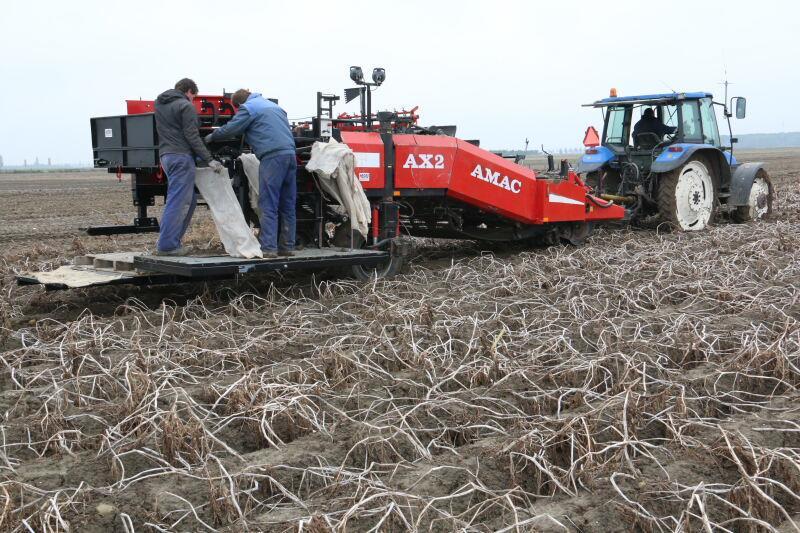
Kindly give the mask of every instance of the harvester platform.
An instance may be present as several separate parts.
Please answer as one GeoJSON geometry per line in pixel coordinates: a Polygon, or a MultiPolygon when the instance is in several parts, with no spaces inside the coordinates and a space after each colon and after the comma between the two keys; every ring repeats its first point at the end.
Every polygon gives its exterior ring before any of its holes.
{"type": "Polygon", "coordinates": [[[168,256],[136,255],[133,260],[134,267],[138,270],[147,272],[173,274],[191,278],[197,278],[240,275],[248,273],[310,269],[351,265],[355,263],[365,266],[374,266],[389,258],[389,252],[373,250],[337,248],[308,248],[296,252],[290,257],[280,257],[273,259],[245,259],[226,256],[203,257],[193,256],[168,256]]]}
{"type": "Polygon", "coordinates": [[[295,252],[294,256],[265,259],[246,259],[227,256],[158,256],[141,252],[130,252],[88,255],[76,257],[72,264],[62,266],[52,271],[42,272],[23,272],[16,277],[19,285],[42,285],[48,290],[70,289],[123,284],[150,285],[180,283],[192,281],[233,279],[246,274],[354,266],[374,267],[390,259],[390,252],[377,250],[340,248],[308,248],[295,252]]]}

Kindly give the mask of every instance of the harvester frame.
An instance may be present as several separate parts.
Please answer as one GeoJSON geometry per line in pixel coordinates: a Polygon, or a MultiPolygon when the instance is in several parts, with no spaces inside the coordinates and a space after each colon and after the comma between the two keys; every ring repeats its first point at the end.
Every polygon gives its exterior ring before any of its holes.
{"type": "MultiPolygon", "coordinates": [[[[199,265],[197,258],[168,258],[139,255],[130,263],[136,270],[160,274],[179,274],[195,280],[213,271],[205,266],[218,262],[221,269],[212,275],[239,275],[257,271],[302,268],[344,267],[358,279],[393,275],[400,270],[409,249],[404,236],[459,238],[493,242],[582,242],[595,222],[623,219],[624,208],[591,195],[588,188],[568,164],[539,173],[480,147],[478,140],[466,141],[454,137],[456,126],[421,127],[415,110],[371,113],[370,90],[357,89],[365,114],[334,116],[333,107],[338,97],[317,92],[317,114],[311,121],[293,124],[298,163],[297,238],[306,250],[300,257],[259,260],[204,258],[199,265]],[[351,229],[349,220],[320,189],[314,175],[305,168],[314,143],[332,138],[348,145],[355,155],[355,173],[370,203],[372,219],[367,237],[351,229]],[[328,254],[332,248],[343,253],[328,254]]],[[[157,222],[147,215],[147,207],[154,204],[156,196],[167,194],[167,177],[160,166],[152,101],[128,101],[128,115],[91,119],[95,166],[120,176],[129,173],[134,204],[139,210],[133,226],[89,228],[89,234],[104,234],[159,231],[157,222]]],[[[250,205],[248,180],[239,156],[250,151],[241,138],[212,142],[208,150],[228,169],[234,191],[248,222],[257,227],[258,219],[250,205]]],[[[197,96],[194,101],[199,117],[201,137],[228,121],[235,112],[228,93],[221,96],[197,96]]],[[[351,75],[356,84],[366,85],[351,75]]]]}

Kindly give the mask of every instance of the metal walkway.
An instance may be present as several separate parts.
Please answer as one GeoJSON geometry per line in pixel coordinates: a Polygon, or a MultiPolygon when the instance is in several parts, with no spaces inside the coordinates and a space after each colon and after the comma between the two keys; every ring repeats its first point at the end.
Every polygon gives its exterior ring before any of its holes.
{"type": "Polygon", "coordinates": [[[76,257],[73,264],[62,266],[53,271],[45,272],[22,272],[16,277],[19,285],[43,285],[49,290],[56,290],[118,284],[152,285],[170,283],[178,283],[195,280],[228,279],[251,273],[284,271],[360,265],[367,267],[376,266],[390,258],[390,253],[386,251],[334,248],[310,248],[295,252],[292,257],[280,257],[273,259],[245,259],[226,256],[189,256],[179,257],[157,256],[135,252],[96,254],[76,257]]]}
{"type": "Polygon", "coordinates": [[[134,256],[133,264],[136,270],[168,274],[174,274],[191,278],[228,275],[232,276],[250,273],[307,269],[354,265],[374,266],[390,258],[389,252],[369,250],[330,248],[308,248],[295,252],[295,256],[272,259],[245,259],[226,256],[201,257],[195,256],[173,257],[142,255],[134,256]]]}

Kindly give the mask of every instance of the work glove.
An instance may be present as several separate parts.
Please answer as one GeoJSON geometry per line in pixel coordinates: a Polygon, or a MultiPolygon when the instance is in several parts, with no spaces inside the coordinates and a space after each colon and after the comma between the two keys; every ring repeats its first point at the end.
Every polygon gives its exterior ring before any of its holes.
{"type": "Polygon", "coordinates": [[[210,144],[212,141],[213,133],[205,136],[204,139],[205,144],[210,144]]]}
{"type": "Polygon", "coordinates": [[[212,160],[209,162],[209,166],[215,173],[220,174],[224,171],[225,167],[218,161],[216,160],[212,160]]]}

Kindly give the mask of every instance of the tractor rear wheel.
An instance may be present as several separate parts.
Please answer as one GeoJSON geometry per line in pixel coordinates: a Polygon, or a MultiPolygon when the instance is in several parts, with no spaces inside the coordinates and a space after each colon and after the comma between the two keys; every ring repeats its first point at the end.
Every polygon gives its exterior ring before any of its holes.
{"type": "Polygon", "coordinates": [[[658,207],[662,220],[674,229],[685,231],[699,231],[705,229],[712,220],[716,209],[717,199],[717,190],[716,181],[710,172],[706,163],[700,159],[692,159],[681,167],[661,177],[658,193],[658,207]]]}
{"type": "Polygon", "coordinates": [[[772,210],[774,191],[771,181],[767,173],[764,169],[760,169],[755,176],[748,199],[748,204],[745,206],[739,206],[731,212],[731,217],[734,221],[739,223],[763,219],[767,217],[771,214],[772,210]]]}

